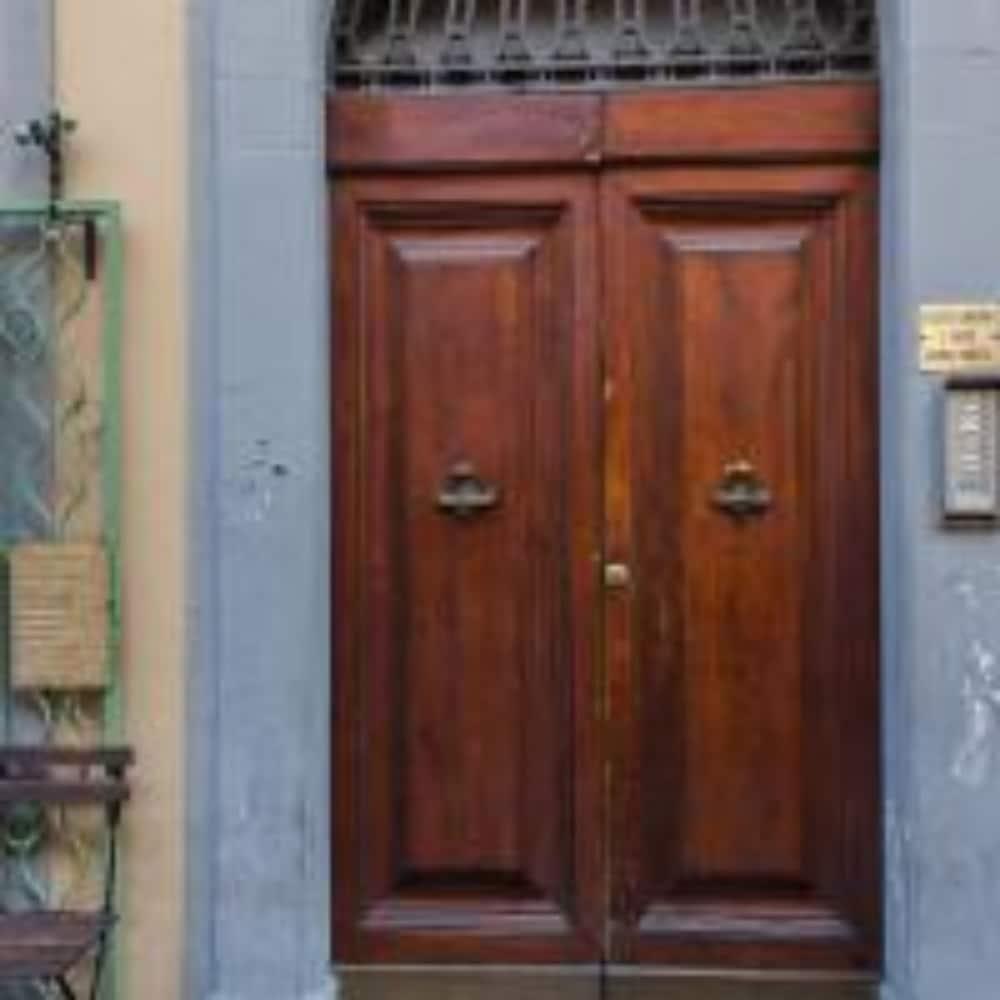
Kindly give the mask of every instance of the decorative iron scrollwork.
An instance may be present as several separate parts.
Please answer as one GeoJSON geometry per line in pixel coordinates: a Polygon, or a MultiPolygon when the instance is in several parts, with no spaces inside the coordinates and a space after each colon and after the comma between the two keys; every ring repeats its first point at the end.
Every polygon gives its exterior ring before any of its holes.
{"type": "Polygon", "coordinates": [[[331,86],[344,89],[432,90],[469,87],[533,89],[560,88],[604,89],[622,85],[709,85],[730,80],[872,77],[877,69],[876,0],[548,0],[499,0],[495,7],[478,0],[344,0],[330,38],[331,86]]]}

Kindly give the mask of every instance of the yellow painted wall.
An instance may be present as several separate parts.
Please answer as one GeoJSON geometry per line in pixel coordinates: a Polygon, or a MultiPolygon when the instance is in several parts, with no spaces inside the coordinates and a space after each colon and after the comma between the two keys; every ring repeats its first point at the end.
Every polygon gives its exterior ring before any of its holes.
{"type": "Polygon", "coordinates": [[[123,522],[124,576],[124,670],[127,734],[137,750],[136,792],[128,812],[125,879],[127,918],[122,927],[123,1000],[181,1000],[182,972],[183,858],[183,717],[186,461],[186,229],[187,197],[185,0],[56,0],[56,89],[59,106],[80,121],[68,168],[68,196],[120,199],[123,203],[126,277],[123,366],[124,462],[123,522]]]}

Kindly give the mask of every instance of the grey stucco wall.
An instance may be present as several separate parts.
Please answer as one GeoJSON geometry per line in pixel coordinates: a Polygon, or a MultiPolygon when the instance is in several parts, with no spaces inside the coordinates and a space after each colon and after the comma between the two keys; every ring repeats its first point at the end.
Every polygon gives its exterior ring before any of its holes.
{"type": "Polygon", "coordinates": [[[939,456],[940,383],[917,373],[914,319],[920,302],[996,299],[1000,293],[1000,8],[994,0],[965,0],[961,3],[912,0],[898,4],[889,59],[886,269],[888,296],[884,332],[890,347],[885,410],[887,578],[895,592],[889,625],[895,644],[886,704],[895,726],[889,730],[893,853],[899,863],[887,893],[896,934],[890,955],[900,998],[919,1000],[994,1000],[1000,993],[1000,717],[1000,535],[943,531],[937,526],[940,507],[939,456]]]}
{"type": "Polygon", "coordinates": [[[189,997],[276,1000],[329,995],[329,906],[328,506],[326,225],[323,147],[323,52],[325,0],[191,0],[193,242],[193,485],[189,788],[189,997]]]}
{"type": "MultiPolygon", "coordinates": [[[[189,711],[189,998],[288,1000],[328,995],[328,833],[328,334],[322,131],[322,66],[326,0],[191,0],[193,378],[192,581],[189,711]]],[[[995,1000],[1000,993],[1000,654],[1000,535],[947,533],[939,527],[938,424],[940,385],[917,372],[914,318],[920,301],[989,298],[1000,294],[1000,5],[994,0],[883,0],[884,91],[882,395],[887,956],[886,997],[900,1000],[995,1000]]]]}
{"type": "Polygon", "coordinates": [[[2,0],[0,7],[0,198],[6,201],[33,198],[44,193],[45,177],[44,157],[38,151],[20,149],[13,141],[13,128],[22,122],[49,112],[51,102],[51,10],[49,0],[2,0]]]}

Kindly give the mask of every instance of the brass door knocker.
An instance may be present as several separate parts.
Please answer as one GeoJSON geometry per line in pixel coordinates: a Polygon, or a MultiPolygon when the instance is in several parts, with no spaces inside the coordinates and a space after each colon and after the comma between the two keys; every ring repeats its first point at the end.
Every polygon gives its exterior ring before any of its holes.
{"type": "Polygon", "coordinates": [[[712,498],[714,506],[722,512],[740,522],[751,517],[764,515],[771,507],[773,503],[772,493],[763,482],[754,466],[746,460],[738,460],[725,464],[721,481],[715,489],[712,498]]]}
{"type": "Polygon", "coordinates": [[[486,512],[500,504],[500,489],[482,480],[472,462],[462,460],[455,463],[448,471],[437,496],[437,506],[443,513],[464,520],[486,512]]]}

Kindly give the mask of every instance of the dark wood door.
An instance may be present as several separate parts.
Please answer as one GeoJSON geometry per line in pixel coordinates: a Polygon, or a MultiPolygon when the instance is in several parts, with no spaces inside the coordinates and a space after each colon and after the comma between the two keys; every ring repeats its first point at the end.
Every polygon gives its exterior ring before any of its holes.
{"type": "Polygon", "coordinates": [[[490,179],[379,179],[342,182],[336,189],[333,225],[338,247],[335,296],[336,638],[336,952],[352,961],[598,961],[600,954],[604,894],[599,669],[601,502],[594,181],[586,177],[490,179]]]}
{"type": "Polygon", "coordinates": [[[646,963],[658,966],[878,970],[880,917],[875,267],[877,96],[871,87],[794,87],[720,92],[531,98],[342,98],[330,118],[334,191],[335,941],[337,960],[367,963],[646,963]]]}
{"type": "Polygon", "coordinates": [[[876,967],[879,953],[879,796],[877,627],[876,360],[873,287],[874,173],[865,167],[806,166],[615,171],[604,178],[605,325],[609,335],[608,557],[632,567],[631,587],[609,593],[607,605],[614,758],[612,807],[615,919],[612,952],[617,960],[703,966],[876,967]]]}

